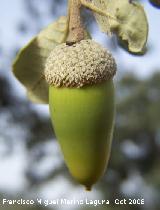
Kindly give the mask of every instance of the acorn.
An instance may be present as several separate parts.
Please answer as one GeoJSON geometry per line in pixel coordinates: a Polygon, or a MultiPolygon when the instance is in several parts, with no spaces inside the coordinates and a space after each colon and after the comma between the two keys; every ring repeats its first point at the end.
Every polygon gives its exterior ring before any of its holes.
{"type": "Polygon", "coordinates": [[[71,174],[78,182],[86,187],[86,190],[91,190],[92,185],[95,184],[104,173],[109,159],[111,146],[114,120],[115,107],[113,77],[116,72],[116,64],[114,59],[110,53],[98,43],[92,40],[83,40],[70,46],[65,43],[56,46],[47,59],[45,67],[45,78],[49,85],[49,102],[52,124],[53,124],[56,136],[60,144],[65,161],[71,174]]]}

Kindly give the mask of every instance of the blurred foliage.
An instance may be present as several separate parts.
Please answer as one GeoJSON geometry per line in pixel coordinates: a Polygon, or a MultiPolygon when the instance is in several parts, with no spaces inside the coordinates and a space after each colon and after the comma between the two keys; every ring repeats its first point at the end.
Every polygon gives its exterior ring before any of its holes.
{"type": "Polygon", "coordinates": [[[149,0],[151,4],[159,8],[160,8],[160,0],[149,0]]]}
{"type": "MultiPolygon", "coordinates": [[[[117,110],[116,125],[114,134],[114,138],[111,157],[108,169],[104,177],[97,186],[97,190],[103,192],[103,196],[113,202],[115,198],[128,197],[128,195],[123,192],[121,188],[122,183],[129,179],[130,174],[135,172],[141,175],[145,183],[155,189],[159,199],[160,185],[160,167],[159,163],[160,159],[159,155],[160,151],[160,114],[159,110],[160,104],[160,96],[159,92],[160,88],[160,74],[156,73],[150,78],[146,80],[141,80],[132,75],[127,75],[120,80],[116,85],[117,97],[117,110]]],[[[26,146],[31,161],[26,170],[26,174],[30,188],[26,189],[28,193],[33,189],[37,189],[46,182],[57,178],[57,177],[62,175],[68,179],[70,177],[67,170],[64,166],[64,164],[60,164],[58,168],[55,169],[53,164],[53,170],[52,170],[41,177],[41,175],[36,173],[34,166],[41,163],[47,154],[47,150],[43,150],[44,142],[53,139],[53,134],[49,119],[43,118],[32,110],[31,105],[28,101],[19,101],[11,94],[12,92],[7,81],[3,78],[1,78],[1,83],[2,87],[0,93],[0,112],[5,109],[11,113],[15,124],[23,123],[28,131],[26,146]],[[38,152],[34,153],[35,147],[38,152]],[[11,96],[7,97],[10,92],[11,96]],[[19,107],[18,112],[15,110],[19,107]]],[[[152,210],[158,210],[155,202],[155,206],[152,206],[152,210]]],[[[133,208],[128,206],[128,209],[141,209],[141,207],[137,207],[133,208]]],[[[109,205],[110,209],[115,208],[114,205],[109,205]]],[[[130,192],[134,198],[135,194],[131,190],[130,192]]],[[[159,200],[156,199],[157,204],[159,200]]]]}

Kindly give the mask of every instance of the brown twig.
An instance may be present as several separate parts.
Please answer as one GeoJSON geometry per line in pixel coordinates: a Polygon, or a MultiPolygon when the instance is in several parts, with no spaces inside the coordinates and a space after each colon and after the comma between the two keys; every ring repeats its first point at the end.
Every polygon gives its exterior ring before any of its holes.
{"type": "Polygon", "coordinates": [[[81,20],[81,1],[79,0],[68,0],[69,2],[69,32],[67,40],[67,44],[70,45],[71,45],[84,39],[84,30],[81,20]]]}

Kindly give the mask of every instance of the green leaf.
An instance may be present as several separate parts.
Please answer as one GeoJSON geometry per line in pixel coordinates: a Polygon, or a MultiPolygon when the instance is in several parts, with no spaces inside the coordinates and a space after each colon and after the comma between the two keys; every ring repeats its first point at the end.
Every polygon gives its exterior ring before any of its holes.
{"type": "Polygon", "coordinates": [[[67,17],[62,16],[64,17],[61,17],[55,22],[51,24],[46,28],[40,32],[37,36],[30,41],[28,45],[21,49],[16,58],[13,64],[13,72],[17,79],[25,86],[27,90],[27,94],[30,100],[36,103],[44,103],[48,104],[48,85],[45,80],[44,75],[44,68],[45,62],[50,53],[57,45],[62,43],[66,41],[68,30],[68,24],[67,17]]]}
{"type": "Polygon", "coordinates": [[[96,19],[103,33],[104,32],[109,34],[114,32],[122,44],[122,46],[132,53],[139,54],[143,53],[146,45],[148,34],[148,25],[147,18],[145,12],[143,8],[139,3],[135,2],[130,3],[129,0],[92,0],[91,4],[97,7],[97,13],[95,9],[94,10],[96,19]],[[102,14],[101,15],[99,11],[98,10],[102,10],[102,14]]]}

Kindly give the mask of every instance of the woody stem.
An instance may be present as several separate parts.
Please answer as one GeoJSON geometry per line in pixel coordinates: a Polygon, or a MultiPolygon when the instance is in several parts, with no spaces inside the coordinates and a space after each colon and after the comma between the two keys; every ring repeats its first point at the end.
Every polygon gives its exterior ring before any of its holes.
{"type": "Polygon", "coordinates": [[[69,4],[68,2],[69,8],[69,32],[67,40],[67,44],[71,45],[84,39],[84,30],[81,20],[81,1],[79,0],[68,0],[69,4]]]}

